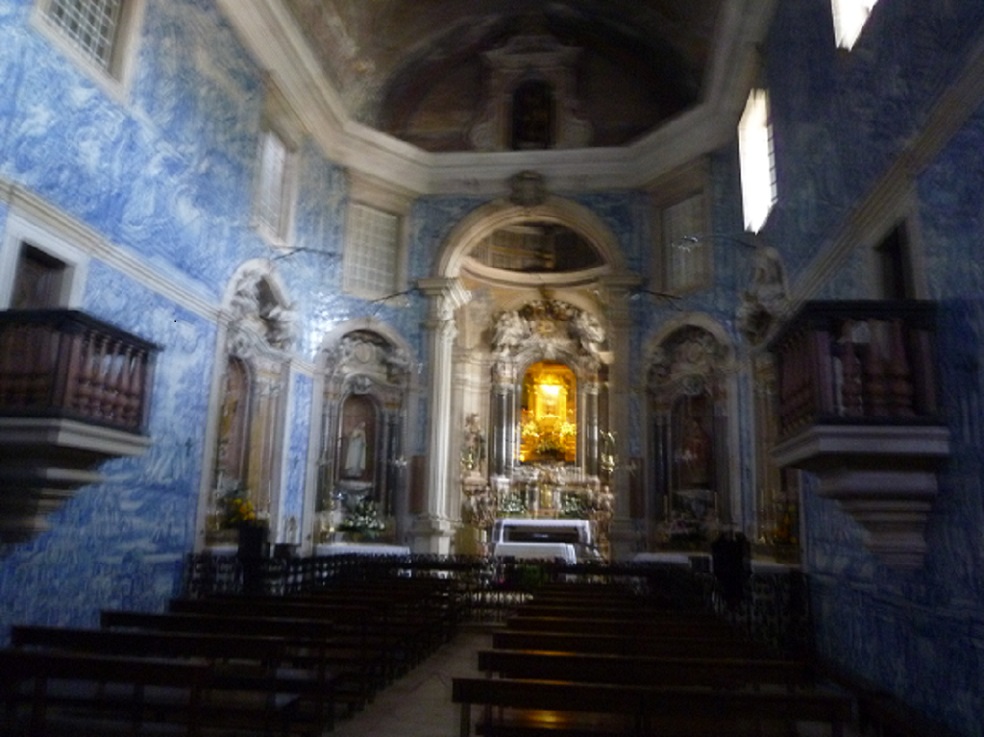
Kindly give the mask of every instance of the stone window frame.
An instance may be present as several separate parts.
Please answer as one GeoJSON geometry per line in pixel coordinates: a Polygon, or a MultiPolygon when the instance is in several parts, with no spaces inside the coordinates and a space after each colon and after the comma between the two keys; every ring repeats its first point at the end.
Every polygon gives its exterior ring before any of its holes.
{"type": "Polygon", "coordinates": [[[304,128],[299,118],[274,82],[268,77],[265,81],[265,94],[257,144],[250,224],[266,241],[276,248],[290,249],[292,237],[295,206],[299,191],[299,152],[304,138],[304,128]],[[272,179],[268,177],[269,171],[264,165],[266,153],[271,140],[275,140],[283,149],[283,162],[276,176],[278,191],[275,220],[266,216],[264,202],[272,185],[272,179]]]}
{"type": "Polygon", "coordinates": [[[86,51],[79,40],[73,38],[70,31],[61,26],[51,14],[57,0],[37,0],[32,17],[32,24],[76,66],[107,92],[118,99],[124,97],[130,86],[134,73],[146,0],[120,0],[119,15],[113,35],[112,49],[107,59],[103,60],[86,51]]]}

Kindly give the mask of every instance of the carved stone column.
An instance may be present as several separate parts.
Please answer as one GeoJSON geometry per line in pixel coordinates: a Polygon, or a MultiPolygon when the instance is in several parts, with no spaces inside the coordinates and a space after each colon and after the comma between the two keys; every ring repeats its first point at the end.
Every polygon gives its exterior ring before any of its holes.
{"type": "Polygon", "coordinates": [[[492,410],[492,435],[490,445],[490,474],[496,476],[509,476],[515,463],[516,406],[517,402],[516,397],[517,388],[515,363],[509,360],[500,360],[493,365],[492,393],[493,397],[492,410]]]}
{"type": "Polygon", "coordinates": [[[457,333],[455,311],[467,301],[468,293],[456,279],[435,277],[420,280],[417,285],[430,300],[428,317],[426,323],[430,372],[429,380],[430,392],[426,512],[416,522],[414,530],[418,552],[449,554],[455,516],[451,514],[449,494],[453,478],[452,459],[458,460],[451,452],[452,447],[457,448],[457,444],[452,442],[452,388],[454,343],[457,333]]]}
{"type": "Polygon", "coordinates": [[[626,442],[632,435],[630,423],[632,402],[637,399],[632,390],[631,367],[628,358],[631,354],[631,318],[628,307],[631,292],[640,282],[637,274],[614,274],[604,279],[608,305],[607,315],[609,322],[608,346],[612,355],[619,358],[609,365],[607,396],[608,416],[599,418],[600,422],[614,433],[620,444],[618,451],[622,467],[614,472],[611,484],[615,496],[612,532],[612,547],[616,557],[622,557],[643,541],[637,539],[638,535],[634,522],[630,517],[632,506],[631,500],[630,477],[626,465],[632,455],[626,442]]]}

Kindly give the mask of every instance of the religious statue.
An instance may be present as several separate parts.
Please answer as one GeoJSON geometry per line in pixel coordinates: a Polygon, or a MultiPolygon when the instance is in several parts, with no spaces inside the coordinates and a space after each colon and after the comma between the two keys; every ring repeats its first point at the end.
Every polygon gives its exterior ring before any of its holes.
{"type": "Polygon", "coordinates": [[[604,431],[600,433],[601,445],[599,463],[602,471],[609,474],[613,473],[618,463],[617,450],[617,441],[615,433],[611,431],[604,431]]]}
{"type": "Polygon", "coordinates": [[[751,286],[743,292],[736,316],[739,328],[749,341],[756,344],[761,342],[786,307],[788,302],[785,271],[778,251],[774,248],[762,245],[755,249],[752,282],[751,286]]]}
{"type": "Polygon", "coordinates": [[[474,413],[468,415],[464,432],[464,439],[461,456],[462,470],[471,471],[478,469],[485,456],[485,439],[481,429],[478,415],[474,413]]]}
{"type": "Polygon", "coordinates": [[[365,422],[360,422],[348,435],[343,467],[343,474],[344,478],[357,479],[361,478],[366,468],[367,446],[365,422]]]}
{"type": "Polygon", "coordinates": [[[579,342],[584,351],[594,356],[598,355],[601,345],[605,339],[605,332],[603,327],[596,317],[588,312],[582,311],[575,315],[571,323],[571,328],[574,336],[579,342]]]}
{"type": "Polygon", "coordinates": [[[705,488],[709,486],[710,480],[710,439],[696,418],[692,417],[687,419],[677,458],[679,475],[679,481],[681,488],[705,488]]]}
{"type": "Polygon", "coordinates": [[[526,320],[521,317],[516,310],[503,312],[496,321],[494,337],[492,343],[493,348],[497,353],[507,354],[513,349],[517,348],[529,335],[529,325],[526,320]]]}

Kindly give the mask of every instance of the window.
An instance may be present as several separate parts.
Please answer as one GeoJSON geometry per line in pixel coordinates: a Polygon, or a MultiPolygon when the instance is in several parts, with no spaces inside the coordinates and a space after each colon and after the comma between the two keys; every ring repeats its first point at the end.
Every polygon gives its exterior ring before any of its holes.
{"type": "Polygon", "coordinates": [[[398,291],[398,270],[400,251],[400,216],[354,202],[349,209],[348,239],[344,260],[344,288],[347,292],[370,299],[386,296],[398,291]]]}
{"type": "Polygon", "coordinates": [[[10,305],[12,309],[47,309],[61,306],[63,285],[67,267],[65,263],[27,244],[23,243],[14,276],[13,292],[10,305]]]}
{"type": "Polygon", "coordinates": [[[254,215],[257,225],[272,239],[281,242],[286,240],[292,194],[289,186],[290,152],[283,138],[274,130],[265,130],[261,137],[258,167],[259,168],[254,215]]]}
{"type": "Polygon", "coordinates": [[[770,119],[768,93],[762,89],[753,89],[750,93],[738,129],[741,186],[745,228],[752,232],[758,232],[764,224],[777,198],[772,131],[770,119]]]}
{"type": "Polygon", "coordinates": [[[18,212],[12,212],[7,220],[6,233],[0,244],[0,309],[47,309],[67,307],[76,308],[82,304],[88,269],[89,258],[87,244],[79,232],[70,227],[58,230],[48,227],[56,223],[55,212],[39,201],[38,210],[46,222],[42,224],[33,217],[27,218],[18,212]]]}
{"type": "Polygon", "coordinates": [[[836,45],[839,47],[850,50],[856,42],[866,22],[878,0],[831,0],[836,45]]]}
{"type": "Polygon", "coordinates": [[[111,92],[118,93],[117,83],[124,83],[135,54],[133,47],[138,34],[131,32],[138,24],[144,0],[38,0],[36,24],[51,40],[88,71],[93,72],[98,83],[110,83],[108,88],[111,92]]]}
{"type": "Polygon", "coordinates": [[[110,70],[123,4],[122,0],[51,0],[47,15],[57,27],[71,39],[79,50],[106,71],[110,70]]]}
{"type": "Polygon", "coordinates": [[[265,95],[258,146],[252,217],[252,223],[263,236],[277,246],[287,246],[291,229],[296,183],[296,166],[297,152],[301,145],[304,128],[272,79],[265,80],[265,95]]]}

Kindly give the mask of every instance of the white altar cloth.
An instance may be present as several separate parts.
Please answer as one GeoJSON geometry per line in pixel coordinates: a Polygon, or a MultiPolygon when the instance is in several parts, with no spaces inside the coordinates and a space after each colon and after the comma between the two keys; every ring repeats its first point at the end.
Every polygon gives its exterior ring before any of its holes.
{"type": "Polygon", "coordinates": [[[411,552],[408,546],[379,543],[346,543],[334,543],[318,544],[315,549],[316,554],[320,556],[343,555],[350,554],[372,556],[409,556],[411,552]]]}

